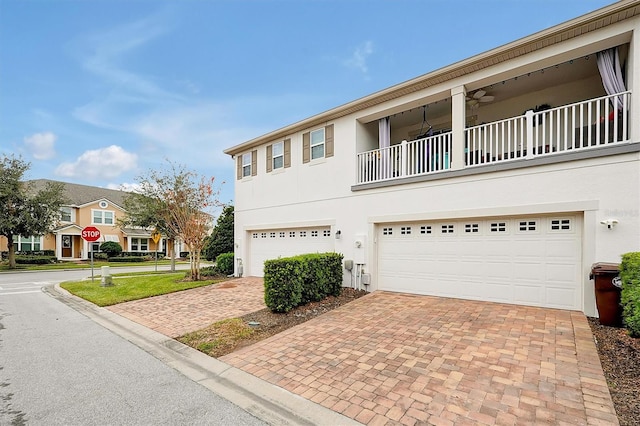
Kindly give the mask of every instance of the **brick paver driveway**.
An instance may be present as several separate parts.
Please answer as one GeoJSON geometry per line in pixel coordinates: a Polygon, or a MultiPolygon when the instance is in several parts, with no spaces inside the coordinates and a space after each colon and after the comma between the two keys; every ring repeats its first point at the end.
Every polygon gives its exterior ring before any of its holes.
{"type": "Polygon", "coordinates": [[[219,284],[182,291],[140,300],[118,304],[107,308],[111,311],[170,337],[177,337],[186,333],[204,328],[216,321],[240,316],[266,308],[264,301],[264,286],[261,278],[247,277],[229,280],[219,284]]]}
{"type": "Polygon", "coordinates": [[[381,292],[376,292],[271,338],[221,358],[225,362],[368,425],[401,424],[436,424],[440,425],[487,424],[509,425],[516,424],[553,425],[572,424],[618,424],[587,319],[579,312],[381,292]]]}

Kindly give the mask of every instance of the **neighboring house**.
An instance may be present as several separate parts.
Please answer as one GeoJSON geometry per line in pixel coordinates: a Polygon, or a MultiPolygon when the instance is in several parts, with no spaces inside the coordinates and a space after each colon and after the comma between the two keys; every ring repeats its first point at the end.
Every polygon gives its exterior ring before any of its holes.
{"type": "MultiPolygon", "coordinates": [[[[101,244],[107,241],[118,242],[125,252],[145,253],[158,251],[166,253],[166,239],[162,237],[156,246],[151,237],[152,230],[127,228],[122,230],[117,227],[117,219],[126,214],[122,206],[126,192],[84,185],[62,182],[64,186],[64,196],[67,202],[61,209],[60,223],[51,233],[43,236],[14,236],[14,245],[17,251],[23,252],[47,250],[53,250],[58,260],[76,260],[89,258],[91,251],[98,252],[101,244]],[[101,239],[94,243],[86,242],[81,236],[82,229],[88,226],[94,226],[101,231],[101,239]]],[[[36,190],[44,187],[49,180],[43,179],[29,181],[36,190]]],[[[6,251],[6,238],[0,236],[0,251],[6,251]]]]}
{"type": "Polygon", "coordinates": [[[621,1],[594,12],[381,91],[240,144],[224,151],[236,160],[235,205],[236,274],[262,276],[264,260],[306,252],[336,251],[345,254],[345,286],[577,310],[596,316],[593,281],[588,280],[591,264],[600,261],[619,262],[620,254],[640,249],[640,64],[640,1],[621,1]]]}

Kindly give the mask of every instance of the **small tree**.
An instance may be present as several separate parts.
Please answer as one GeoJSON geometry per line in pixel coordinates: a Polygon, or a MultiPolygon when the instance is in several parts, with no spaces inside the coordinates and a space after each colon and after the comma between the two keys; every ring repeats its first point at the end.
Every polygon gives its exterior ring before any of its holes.
{"type": "Polygon", "coordinates": [[[117,242],[113,241],[109,241],[102,243],[100,246],[100,251],[106,253],[109,258],[114,257],[115,257],[121,254],[123,249],[122,248],[117,242]]]}
{"type": "MultiPolygon", "coordinates": [[[[178,237],[189,246],[191,279],[200,280],[200,256],[207,236],[211,228],[211,215],[207,210],[221,206],[217,199],[218,192],[213,190],[214,178],[206,178],[188,170],[183,166],[169,162],[170,168],[163,170],[151,170],[147,176],[139,178],[140,192],[130,199],[138,203],[138,207],[148,206],[150,210],[146,212],[138,210],[127,211],[128,219],[121,223],[135,223],[149,226],[154,220],[160,230],[171,236],[178,237]],[[140,213],[140,217],[135,217],[136,213],[140,213]]],[[[125,209],[129,206],[125,203],[125,209]]]]}
{"type": "Polygon", "coordinates": [[[215,260],[220,254],[232,252],[234,251],[234,205],[226,205],[217,220],[216,225],[213,230],[211,235],[207,237],[203,253],[205,258],[210,261],[215,260]]]}
{"type": "Polygon", "coordinates": [[[15,254],[15,249],[13,245],[13,236],[37,236],[51,232],[60,219],[60,208],[64,201],[64,188],[62,184],[57,182],[48,182],[44,188],[37,191],[27,182],[22,181],[25,173],[31,165],[20,158],[4,155],[0,160],[0,235],[5,236],[7,240],[8,257],[10,269],[16,269],[15,254]]]}

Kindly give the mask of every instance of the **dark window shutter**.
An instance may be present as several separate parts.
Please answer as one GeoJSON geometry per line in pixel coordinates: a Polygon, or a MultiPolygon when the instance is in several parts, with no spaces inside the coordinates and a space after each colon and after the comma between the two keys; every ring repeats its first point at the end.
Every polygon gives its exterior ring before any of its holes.
{"type": "Polygon", "coordinates": [[[256,176],[257,174],[257,150],[255,150],[251,152],[251,174],[252,176],[256,176]]]}
{"type": "Polygon", "coordinates": [[[325,127],[325,157],[332,157],[334,154],[334,128],[333,124],[325,127]]]}
{"type": "Polygon", "coordinates": [[[308,163],[310,160],[310,133],[308,132],[303,134],[303,163],[308,163]]]}
{"type": "Polygon", "coordinates": [[[284,167],[286,168],[291,166],[291,139],[285,139],[284,142],[284,167]]]}
{"type": "Polygon", "coordinates": [[[237,158],[237,179],[240,180],[241,180],[243,176],[242,169],[242,155],[238,155],[237,158]]]}
{"type": "Polygon", "coordinates": [[[272,159],[273,153],[272,155],[273,149],[273,145],[268,145],[266,148],[266,169],[267,173],[271,172],[273,167],[273,157],[272,159]]]}

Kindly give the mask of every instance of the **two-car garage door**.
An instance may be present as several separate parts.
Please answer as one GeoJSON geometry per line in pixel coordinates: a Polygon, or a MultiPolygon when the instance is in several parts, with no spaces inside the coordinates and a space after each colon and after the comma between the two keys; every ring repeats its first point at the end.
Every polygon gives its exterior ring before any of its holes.
{"type": "Polygon", "coordinates": [[[334,240],[331,235],[330,227],[315,227],[311,228],[290,228],[250,231],[249,254],[250,269],[248,273],[253,276],[263,276],[263,268],[265,260],[296,255],[298,254],[331,252],[334,251],[334,240]]]}
{"type": "Polygon", "coordinates": [[[518,217],[382,224],[377,228],[379,289],[440,296],[577,310],[581,309],[580,271],[581,267],[581,215],[564,216],[518,217]]]}

